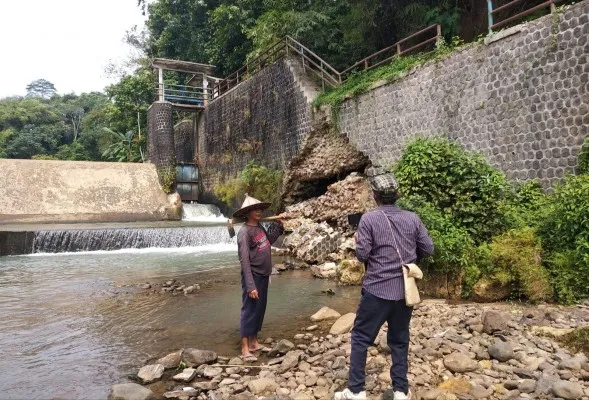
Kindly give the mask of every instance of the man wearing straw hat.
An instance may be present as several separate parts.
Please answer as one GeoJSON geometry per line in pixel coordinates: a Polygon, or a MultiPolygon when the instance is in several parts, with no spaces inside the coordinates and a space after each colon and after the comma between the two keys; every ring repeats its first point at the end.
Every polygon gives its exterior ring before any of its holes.
{"type": "Polygon", "coordinates": [[[357,258],[366,264],[366,274],[363,282],[362,293],[352,331],[349,381],[347,390],[335,393],[335,400],[365,400],[365,368],[368,347],[373,344],[382,325],[388,321],[387,343],[390,348],[393,363],[390,371],[393,388],[394,400],[407,400],[411,398],[407,377],[408,365],[408,353],[410,336],[409,327],[413,308],[406,306],[402,265],[413,263],[419,259],[431,255],[434,249],[433,242],[419,217],[413,213],[398,208],[395,204],[399,196],[399,186],[393,175],[379,168],[372,168],[369,172],[374,197],[379,207],[375,210],[363,215],[358,226],[356,253],[357,258]]]}
{"type": "Polygon", "coordinates": [[[240,331],[241,335],[242,359],[247,362],[255,362],[258,358],[253,354],[260,351],[268,351],[269,349],[261,345],[258,340],[257,333],[261,330],[267,303],[267,298],[269,281],[272,271],[271,246],[284,231],[282,224],[279,220],[271,224],[267,231],[261,225],[262,214],[271,204],[255,199],[247,195],[241,208],[234,213],[233,217],[237,219],[245,219],[245,223],[239,231],[237,237],[239,258],[241,265],[242,301],[240,331]]]}

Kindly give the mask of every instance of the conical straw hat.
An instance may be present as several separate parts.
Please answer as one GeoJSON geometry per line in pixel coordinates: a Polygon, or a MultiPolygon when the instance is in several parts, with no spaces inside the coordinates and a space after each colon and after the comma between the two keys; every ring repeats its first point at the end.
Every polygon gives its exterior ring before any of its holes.
{"type": "Polygon", "coordinates": [[[272,203],[262,202],[246,194],[245,199],[243,203],[241,208],[236,211],[233,215],[234,218],[242,218],[246,216],[251,209],[260,209],[264,210],[270,207],[272,203]]]}

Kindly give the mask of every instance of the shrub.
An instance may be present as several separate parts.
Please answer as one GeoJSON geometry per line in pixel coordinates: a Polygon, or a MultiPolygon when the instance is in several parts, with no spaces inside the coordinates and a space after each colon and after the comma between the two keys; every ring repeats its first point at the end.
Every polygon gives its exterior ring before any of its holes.
{"type": "Polygon", "coordinates": [[[539,225],[538,233],[548,254],[547,267],[553,280],[557,300],[568,303],[589,297],[589,174],[567,177],[564,182],[556,187],[554,193],[549,196],[545,217],[539,225]]]}
{"type": "Polygon", "coordinates": [[[500,211],[502,215],[502,224],[508,229],[517,229],[525,227],[536,227],[543,218],[546,211],[547,201],[547,197],[539,183],[534,181],[519,184],[510,192],[508,197],[500,206],[500,211]]]}
{"type": "Polygon", "coordinates": [[[485,241],[502,230],[501,205],[508,187],[507,181],[503,174],[485,162],[481,155],[468,153],[458,145],[442,138],[418,138],[407,145],[399,162],[394,170],[401,187],[401,191],[408,195],[418,195],[466,230],[478,244],[485,241]]]}
{"type": "Polygon", "coordinates": [[[215,195],[230,207],[234,206],[235,203],[241,201],[246,193],[262,201],[273,203],[272,204],[270,211],[276,211],[280,193],[280,188],[282,181],[282,175],[281,171],[269,169],[263,166],[258,165],[254,162],[250,161],[238,177],[221,184],[216,185],[214,188],[215,195]]]}
{"type": "Polygon", "coordinates": [[[527,227],[522,229],[509,231],[493,239],[489,246],[493,271],[491,273],[492,278],[503,286],[511,286],[514,290],[511,294],[516,297],[523,297],[532,301],[539,301],[551,299],[553,293],[548,272],[542,265],[541,248],[536,236],[535,231],[531,228],[527,227]]]}
{"type": "Polygon", "coordinates": [[[451,216],[436,208],[430,203],[418,196],[411,196],[413,197],[404,198],[399,201],[399,206],[407,210],[415,212],[422,220],[434,242],[435,248],[433,256],[425,260],[422,264],[425,268],[429,267],[438,272],[453,273],[462,271],[473,265],[476,254],[474,242],[468,233],[465,229],[454,224],[451,216]]]}
{"type": "Polygon", "coordinates": [[[589,172],[589,137],[586,137],[583,144],[580,152],[578,158],[579,168],[579,172],[582,174],[588,174],[589,172]]]}
{"type": "Polygon", "coordinates": [[[589,356],[589,326],[577,328],[571,332],[557,338],[557,340],[563,344],[566,347],[573,353],[582,352],[587,356],[589,356]]]}

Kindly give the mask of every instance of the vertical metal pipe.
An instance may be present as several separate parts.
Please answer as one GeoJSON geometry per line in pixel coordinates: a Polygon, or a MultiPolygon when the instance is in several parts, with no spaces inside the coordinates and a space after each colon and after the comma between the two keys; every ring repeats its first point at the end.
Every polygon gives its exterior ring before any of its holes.
{"type": "Polygon", "coordinates": [[[492,26],[494,25],[493,18],[493,5],[492,0],[487,0],[488,8],[488,30],[490,35],[492,32],[492,26]]]}
{"type": "Polygon", "coordinates": [[[162,68],[158,68],[158,74],[159,94],[159,101],[164,101],[164,89],[163,74],[163,70],[162,68]]]}

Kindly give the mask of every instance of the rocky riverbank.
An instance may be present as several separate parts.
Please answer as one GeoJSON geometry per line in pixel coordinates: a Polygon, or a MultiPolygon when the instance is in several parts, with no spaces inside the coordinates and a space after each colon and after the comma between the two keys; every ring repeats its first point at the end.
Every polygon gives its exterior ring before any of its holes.
{"type": "MultiPolygon", "coordinates": [[[[412,331],[409,378],[416,399],[589,399],[589,360],[585,354],[575,354],[561,345],[557,337],[577,328],[589,325],[589,303],[572,307],[535,306],[504,304],[450,304],[444,301],[428,300],[415,309],[411,325],[412,331]]],[[[339,315],[335,310],[323,308],[309,319],[309,326],[301,327],[300,332],[292,337],[265,340],[273,350],[256,365],[244,365],[239,358],[231,355],[223,357],[211,351],[192,349],[182,349],[150,363],[138,372],[137,380],[143,384],[130,383],[113,386],[109,399],[174,399],[223,400],[267,399],[296,400],[331,399],[335,391],[345,387],[349,373],[350,335],[354,314],[339,315]]],[[[366,387],[372,399],[389,399],[389,370],[391,362],[386,344],[386,325],[369,351],[366,387]]]]}

